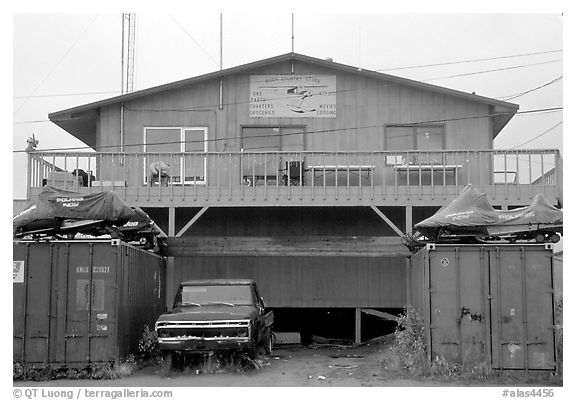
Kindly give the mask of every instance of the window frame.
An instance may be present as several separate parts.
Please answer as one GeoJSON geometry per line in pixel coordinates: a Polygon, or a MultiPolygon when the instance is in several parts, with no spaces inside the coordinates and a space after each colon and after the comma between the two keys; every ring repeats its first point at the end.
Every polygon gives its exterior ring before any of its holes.
{"type": "Polygon", "coordinates": [[[287,151],[289,152],[291,150],[283,150],[284,143],[283,139],[283,135],[282,131],[285,129],[302,129],[302,138],[303,136],[302,150],[294,151],[295,152],[306,151],[307,127],[306,125],[241,125],[240,130],[239,151],[256,152],[261,152],[272,151],[270,150],[261,151],[255,150],[244,150],[244,129],[256,129],[260,128],[275,129],[275,128],[280,130],[279,139],[279,143],[280,147],[279,152],[287,151]]]}
{"type": "MultiPolygon", "coordinates": [[[[204,133],[204,153],[208,153],[208,126],[145,126],[143,129],[143,145],[144,153],[147,153],[147,130],[180,130],[180,152],[174,154],[179,154],[183,155],[190,152],[185,151],[185,145],[186,131],[190,130],[203,131],[204,133]]],[[[180,182],[175,183],[178,185],[192,185],[196,184],[203,185],[207,185],[207,157],[204,157],[203,174],[204,179],[200,180],[186,180],[185,171],[185,161],[184,157],[179,157],[180,182]]],[[[147,156],[145,155],[143,169],[144,169],[143,180],[143,184],[147,186],[148,164],[147,156]]]]}
{"type": "Polygon", "coordinates": [[[384,146],[386,151],[418,151],[417,144],[417,132],[418,128],[442,128],[442,148],[438,150],[446,150],[446,124],[388,124],[384,126],[384,146]],[[411,128],[412,132],[412,149],[390,150],[388,144],[388,128],[411,128]]]}
{"type": "Polygon", "coordinates": [[[388,124],[384,126],[384,143],[385,151],[395,152],[399,153],[398,155],[388,156],[386,158],[386,163],[389,165],[413,164],[418,157],[417,156],[409,157],[409,159],[405,159],[403,152],[419,151],[427,152],[442,151],[446,149],[446,124],[437,124],[431,123],[429,124],[388,124]],[[442,140],[441,149],[435,150],[417,149],[418,138],[418,129],[422,128],[442,128],[442,140]],[[389,149],[389,138],[388,129],[390,128],[410,128],[412,132],[412,149],[389,149]]]}

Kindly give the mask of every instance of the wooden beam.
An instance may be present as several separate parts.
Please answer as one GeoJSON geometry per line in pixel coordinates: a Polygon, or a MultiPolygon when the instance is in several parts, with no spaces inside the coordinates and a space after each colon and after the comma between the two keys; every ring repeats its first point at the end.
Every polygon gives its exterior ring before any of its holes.
{"type": "Polygon", "coordinates": [[[180,237],[207,211],[209,207],[205,206],[176,234],[176,237],[180,237]]]}
{"type": "Polygon", "coordinates": [[[361,308],[356,308],[355,311],[355,344],[360,344],[362,343],[361,338],[361,308]]]}
{"type": "Polygon", "coordinates": [[[371,309],[366,309],[362,308],[361,311],[367,314],[373,315],[381,318],[386,320],[397,321],[398,321],[398,317],[388,313],[375,310],[371,309]]]}
{"type": "Polygon", "coordinates": [[[169,207],[168,210],[168,233],[171,237],[175,236],[175,207],[169,207]]]}
{"type": "Polygon", "coordinates": [[[368,237],[346,236],[293,236],[271,237],[259,237],[191,236],[184,237],[172,237],[167,239],[167,256],[318,256],[345,256],[368,257],[408,257],[412,254],[401,242],[401,237],[368,237]]]}
{"type": "Polygon", "coordinates": [[[152,225],[154,229],[158,230],[160,232],[159,237],[166,238],[168,237],[164,231],[155,223],[152,224],[152,225]]]}
{"type": "Polygon", "coordinates": [[[370,206],[379,217],[383,220],[401,237],[405,234],[401,231],[384,213],[377,208],[377,206],[372,205],[370,206]]]}
{"type": "Polygon", "coordinates": [[[405,206],[405,231],[408,232],[412,232],[413,224],[413,207],[414,206],[409,205],[405,206]]]}

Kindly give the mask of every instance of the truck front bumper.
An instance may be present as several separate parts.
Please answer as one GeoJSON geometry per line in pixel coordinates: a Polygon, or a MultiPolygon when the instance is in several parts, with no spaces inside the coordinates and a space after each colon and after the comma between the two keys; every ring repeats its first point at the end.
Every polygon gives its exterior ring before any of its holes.
{"type": "Polygon", "coordinates": [[[231,351],[246,352],[254,349],[255,347],[253,341],[248,338],[244,339],[236,340],[225,339],[221,340],[217,339],[202,340],[197,338],[189,339],[184,338],[180,339],[171,338],[168,340],[159,338],[159,349],[163,351],[173,351],[194,352],[203,353],[201,352],[220,351],[231,351]]]}

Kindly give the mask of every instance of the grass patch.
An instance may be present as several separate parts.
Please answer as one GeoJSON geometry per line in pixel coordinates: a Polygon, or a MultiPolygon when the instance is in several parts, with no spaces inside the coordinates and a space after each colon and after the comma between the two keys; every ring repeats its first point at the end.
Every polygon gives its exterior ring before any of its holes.
{"type": "Polygon", "coordinates": [[[177,375],[223,374],[234,373],[243,373],[258,370],[271,364],[265,356],[252,359],[246,354],[234,352],[224,352],[207,355],[195,354],[173,354],[172,359],[166,358],[162,358],[157,374],[164,378],[177,375]]]}
{"type": "Polygon", "coordinates": [[[71,379],[75,380],[86,379],[106,379],[111,380],[124,378],[131,375],[138,368],[133,356],[131,356],[123,362],[107,363],[95,363],[83,368],[72,368],[48,365],[38,366],[25,366],[17,362],[13,362],[13,380],[32,381],[44,381],[62,379],[71,379]]]}

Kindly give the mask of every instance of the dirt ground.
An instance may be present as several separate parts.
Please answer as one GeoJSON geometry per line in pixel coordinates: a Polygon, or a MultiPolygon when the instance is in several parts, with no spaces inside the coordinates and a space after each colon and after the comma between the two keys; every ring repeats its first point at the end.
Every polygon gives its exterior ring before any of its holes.
{"type": "Polygon", "coordinates": [[[275,349],[273,355],[260,359],[260,368],[237,371],[224,371],[220,370],[210,373],[202,373],[193,367],[178,371],[171,370],[165,377],[161,365],[151,366],[138,370],[128,377],[115,380],[74,380],[64,379],[38,382],[30,381],[15,381],[14,386],[90,387],[94,386],[131,387],[279,387],[378,387],[387,386],[400,387],[423,386],[469,386],[469,384],[461,384],[428,378],[409,379],[401,376],[396,372],[388,370],[382,362],[386,354],[386,347],[377,345],[346,349],[336,348],[312,348],[301,346],[280,347],[275,349]]]}

